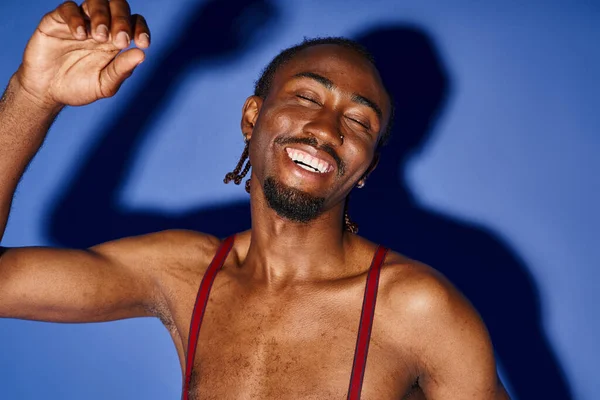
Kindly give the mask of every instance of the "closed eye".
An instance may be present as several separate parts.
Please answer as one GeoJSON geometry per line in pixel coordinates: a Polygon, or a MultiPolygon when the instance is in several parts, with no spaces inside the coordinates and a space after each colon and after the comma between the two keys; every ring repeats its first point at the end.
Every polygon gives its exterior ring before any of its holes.
{"type": "Polygon", "coordinates": [[[349,120],[359,125],[368,130],[370,130],[370,124],[366,123],[351,117],[345,117],[349,120]]]}
{"type": "Polygon", "coordinates": [[[316,100],[310,97],[303,95],[295,95],[299,98],[310,102],[318,105],[321,106],[321,103],[320,103],[316,100]]]}

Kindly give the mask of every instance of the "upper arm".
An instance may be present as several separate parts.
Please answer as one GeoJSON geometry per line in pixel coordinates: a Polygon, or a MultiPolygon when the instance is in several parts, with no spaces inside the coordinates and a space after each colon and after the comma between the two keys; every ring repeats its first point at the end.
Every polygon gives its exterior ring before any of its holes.
{"type": "Polygon", "coordinates": [[[429,270],[415,281],[413,287],[409,290],[411,294],[406,311],[410,315],[411,325],[411,335],[414,339],[414,351],[419,364],[419,384],[427,399],[433,400],[442,399],[463,399],[494,400],[509,399],[497,375],[492,343],[484,323],[470,303],[443,277],[429,270]]]}
{"type": "Polygon", "coordinates": [[[167,231],[158,233],[122,239],[106,243],[83,250],[32,247],[7,249],[0,259],[0,317],[6,317],[61,322],[94,322],[152,315],[150,310],[156,309],[157,303],[162,301],[161,272],[170,265],[193,261],[202,249],[203,235],[180,231],[167,231]]]}

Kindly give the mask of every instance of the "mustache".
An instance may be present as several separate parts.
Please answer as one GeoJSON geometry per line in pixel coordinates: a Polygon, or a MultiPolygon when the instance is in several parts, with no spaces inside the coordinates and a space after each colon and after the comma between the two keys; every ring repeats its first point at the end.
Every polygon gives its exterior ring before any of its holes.
{"type": "Polygon", "coordinates": [[[338,172],[338,176],[342,176],[345,172],[346,167],[344,162],[339,156],[335,150],[331,145],[325,143],[320,145],[316,138],[312,137],[277,137],[274,142],[279,145],[298,144],[303,144],[308,145],[325,152],[333,158],[337,165],[338,172]]]}

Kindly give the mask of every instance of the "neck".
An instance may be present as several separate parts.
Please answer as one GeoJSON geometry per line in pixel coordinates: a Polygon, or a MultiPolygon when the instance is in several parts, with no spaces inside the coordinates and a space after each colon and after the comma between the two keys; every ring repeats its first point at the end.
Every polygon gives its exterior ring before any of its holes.
{"type": "Polygon", "coordinates": [[[281,217],[268,206],[261,187],[252,187],[251,199],[252,227],[249,249],[243,266],[253,278],[264,282],[271,286],[283,286],[297,282],[308,282],[334,279],[347,275],[345,264],[347,246],[353,235],[343,231],[342,219],[344,206],[343,202],[307,223],[294,222],[281,217]]]}

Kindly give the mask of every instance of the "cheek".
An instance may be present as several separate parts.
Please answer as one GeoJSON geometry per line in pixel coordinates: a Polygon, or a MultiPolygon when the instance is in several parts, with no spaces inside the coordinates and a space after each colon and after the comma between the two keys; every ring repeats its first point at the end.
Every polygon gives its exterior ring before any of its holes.
{"type": "Polygon", "coordinates": [[[346,167],[348,172],[350,172],[353,180],[359,180],[365,174],[372,162],[374,157],[374,147],[368,140],[355,139],[348,143],[347,144],[348,146],[344,155],[343,156],[347,163],[346,167]]]}
{"type": "Polygon", "coordinates": [[[309,117],[293,107],[279,106],[281,107],[274,107],[270,108],[260,115],[259,121],[262,128],[265,132],[273,136],[290,134],[296,132],[299,126],[302,126],[303,122],[309,117]]]}
{"type": "Polygon", "coordinates": [[[277,109],[269,109],[260,114],[253,131],[249,152],[251,163],[255,172],[262,176],[264,171],[265,166],[272,162],[273,154],[273,142],[279,136],[288,134],[293,131],[295,118],[284,112],[281,112],[277,109]]]}

